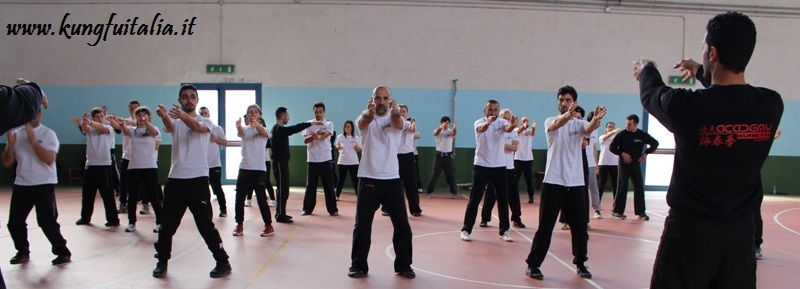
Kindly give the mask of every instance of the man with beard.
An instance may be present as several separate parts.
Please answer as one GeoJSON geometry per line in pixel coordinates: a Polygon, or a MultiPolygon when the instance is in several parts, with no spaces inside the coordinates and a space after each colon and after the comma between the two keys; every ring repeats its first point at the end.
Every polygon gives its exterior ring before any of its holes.
{"type": "Polygon", "coordinates": [[[196,114],[195,107],[199,100],[196,89],[193,85],[187,84],[181,87],[178,100],[181,105],[173,104],[173,108],[169,112],[164,105],[158,105],[157,115],[162,118],[165,132],[171,133],[173,141],[171,155],[171,168],[164,189],[163,214],[162,226],[157,240],[154,245],[157,253],[158,262],[153,272],[153,277],[160,278],[166,276],[167,270],[167,263],[171,256],[172,239],[187,208],[192,212],[197,228],[216,261],[216,266],[210,273],[210,277],[217,278],[227,275],[231,272],[231,267],[228,261],[228,255],[222,246],[222,240],[212,220],[208,174],[209,170],[206,158],[210,135],[210,128],[213,124],[207,119],[196,114]]]}

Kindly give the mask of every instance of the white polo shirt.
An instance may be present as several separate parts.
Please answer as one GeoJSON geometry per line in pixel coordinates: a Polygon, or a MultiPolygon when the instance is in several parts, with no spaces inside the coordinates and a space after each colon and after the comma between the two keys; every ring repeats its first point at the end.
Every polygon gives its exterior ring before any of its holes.
{"type": "MultiPolygon", "coordinates": [[[[324,162],[332,160],[331,135],[323,139],[315,139],[307,144],[307,162],[314,163],[324,162]]],[[[332,121],[323,120],[321,125],[315,124],[317,121],[313,119],[308,121],[313,124],[311,126],[303,131],[303,136],[306,137],[319,130],[324,130],[332,134],[334,129],[332,121]]]]}
{"type": "MultiPolygon", "coordinates": [[[[562,127],[554,131],[546,132],[546,138],[548,146],[545,173],[543,182],[551,184],[569,187],[584,186],[582,155],[582,143],[585,136],[584,131],[584,125],[588,122],[573,118],[562,127]]],[[[552,122],[558,117],[550,117],[545,122],[545,128],[549,127],[552,122]]]]}
{"type": "Polygon", "coordinates": [[[519,140],[518,149],[514,156],[514,160],[526,161],[530,161],[534,160],[532,152],[532,139],[533,137],[532,132],[532,128],[527,129],[521,133],[519,133],[519,128],[515,128],[514,133],[517,133],[519,140]]]}
{"type": "MultiPolygon", "coordinates": [[[[484,133],[479,133],[475,129],[476,139],[476,148],[475,152],[474,165],[490,168],[506,167],[505,162],[504,144],[505,128],[508,123],[505,119],[497,118],[484,133]]],[[[474,129],[486,122],[488,118],[484,117],[475,121],[474,125],[474,129]]]]}
{"type": "MultiPolygon", "coordinates": [[[[189,179],[203,177],[208,177],[209,169],[207,159],[201,157],[207,155],[210,132],[202,132],[191,131],[188,127],[181,119],[174,120],[173,131],[169,133],[172,135],[173,142],[171,150],[171,166],[168,178],[179,179],[189,179]]],[[[194,119],[210,128],[213,127],[213,123],[209,120],[198,115],[194,119]]]]}
{"type": "Polygon", "coordinates": [[[406,154],[414,152],[414,133],[409,130],[411,123],[410,121],[404,121],[404,125],[401,137],[401,143],[398,149],[398,154],[406,154]]]}
{"type": "Polygon", "coordinates": [[[87,139],[86,154],[86,165],[91,166],[111,166],[111,159],[110,150],[114,141],[113,128],[109,125],[102,125],[108,130],[108,133],[101,133],[101,131],[90,126],[87,134],[86,135],[87,139]]]}
{"type": "MultiPolygon", "coordinates": [[[[210,135],[209,137],[209,144],[207,157],[207,161],[210,168],[221,167],[220,154],[221,149],[220,145],[215,142],[210,141],[210,135]]],[[[219,139],[226,140],[226,136],[222,127],[215,124],[211,130],[211,135],[213,135],[219,139]]]]}
{"type": "Polygon", "coordinates": [[[395,179],[399,179],[399,166],[397,157],[398,149],[400,145],[402,131],[391,126],[391,114],[388,113],[384,116],[375,116],[373,120],[364,130],[360,130],[363,145],[362,156],[358,172],[358,177],[386,180],[395,179]]]}
{"type": "Polygon", "coordinates": [[[585,150],[588,163],[588,167],[591,168],[598,166],[595,162],[594,153],[596,153],[596,145],[598,138],[598,133],[595,129],[590,135],[588,144],[585,150]]]}
{"type": "Polygon", "coordinates": [[[361,141],[360,137],[355,135],[347,137],[344,136],[344,134],[339,134],[336,139],[336,144],[342,146],[342,150],[339,150],[339,155],[338,159],[337,164],[342,165],[358,165],[359,163],[358,155],[355,149],[355,145],[357,144],[361,147],[361,141]]]}
{"type": "MultiPolygon", "coordinates": [[[[512,145],[516,141],[518,145],[518,152],[519,148],[519,137],[516,131],[506,132],[504,136],[504,145],[512,145]]],[[[506,151],[504,150],[506,169],[509,170],[514,170],[514,157],[515,151],[506,151]]]]}
{"type": "Polygon", "coordinates": [[[240,169],[262,171],[266,171],[266,161],[264,157],[266,145],[268,138],[260,135],[256,129],[250,126],[244,127],[244,135],[242,138],[242,149],[241,151],[242,159],[240,163],[240,169]]]}
{"type": "Polygon", "coordinates": [[[618,166],[619,160],[619,156],[610,152],[610,144],[618,134],[614,134],[606,139],[605,141],[600,141],[601,152],[599,158],[599,165],[604,166],[618,166]]]}
{"type": "MultiPolygon", "coordinates": [[[[15,131],[17,137],[14,147],[14,156],[17,163],[15,185],[26,186],[31,186],[47,184],[58,184],[55,160],[52,164],[48,165],[39,158],[31,145],[24,127],[15,131]]],[[[41,124],[33,130],[38,143],[48,152],[58,152],[60,144],[54,131],[41,124]]],[[[108,150],[105,155],[109,155],[108,150]]]]}
{"type": "MultiPolygon", "coordinates": [[[[137,128],[133,127],[124,127],[130,131],[130,145],[129,149],[130,159],[128,169],[146,169],[157,168],[157,151],[154,149],[156,141],[161,141],[160,132],[154,136],[149,134],[146,127],[137,128]]],[[[156,129],[158,131],[157,126],[156,129]]]]}
{"type": "Polygon", "coordinates": [[[453,130],[447,128],[440,131],[439,135],[436,135],[435,138],[436,147],[435,149],[437,152],[448,153],[452,152],[454,136],[453,135],[453,130]]]}

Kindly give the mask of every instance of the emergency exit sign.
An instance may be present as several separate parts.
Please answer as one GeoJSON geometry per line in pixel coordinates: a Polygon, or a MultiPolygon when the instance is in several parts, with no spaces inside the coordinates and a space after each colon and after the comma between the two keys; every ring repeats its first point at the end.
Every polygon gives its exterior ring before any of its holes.
{"type": "Polygon", "coordinates": [[[691,78],[687,80],[684,80],[682,76],[678,75],[673,75],[669,76],[669,84],[672,85],[684,85],[688,86],[695,85],[696,81],[696,78],[691,78]]]}
{"type": "Polygon", "coordinates": [[[206,73],[209,74],[234,74],[235,72],[235,65],[219,64],[209,64],[206,69],[206,73]]]}

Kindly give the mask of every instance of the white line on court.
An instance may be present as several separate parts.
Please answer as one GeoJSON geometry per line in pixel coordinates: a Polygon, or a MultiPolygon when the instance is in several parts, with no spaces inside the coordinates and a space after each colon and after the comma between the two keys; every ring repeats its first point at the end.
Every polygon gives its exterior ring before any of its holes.
{"type": "Polygon", "coordinates": [[[780,226],[786,230],[793,233],[797,235],[800,235],[800,232],[793,230],[785,225],[779,221],[779,216],[787,212],[796,210],[800,210],[800,208],[792,208],[794,209],[789,209],[779,212],[778,213],[774,215],[773,220],[780,226]]]}

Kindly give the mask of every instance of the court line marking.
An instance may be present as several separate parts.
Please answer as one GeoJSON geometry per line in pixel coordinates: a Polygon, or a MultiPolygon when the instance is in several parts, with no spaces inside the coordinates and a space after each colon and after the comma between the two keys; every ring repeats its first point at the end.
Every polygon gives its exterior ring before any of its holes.
{"type": "Polygon", "coordinates": [[[306,215],[301,222],[296,223],[295,227],[292,231],[287,237],[269,257],[255,273],[251,277],[249,281],[245,284],[244,288],[247,288],[254,284],[254,283],[266,269],[276,258],[279,253],[284,249],[289,242],[303,226],[308,220],[311,215],[306,215]]]}

